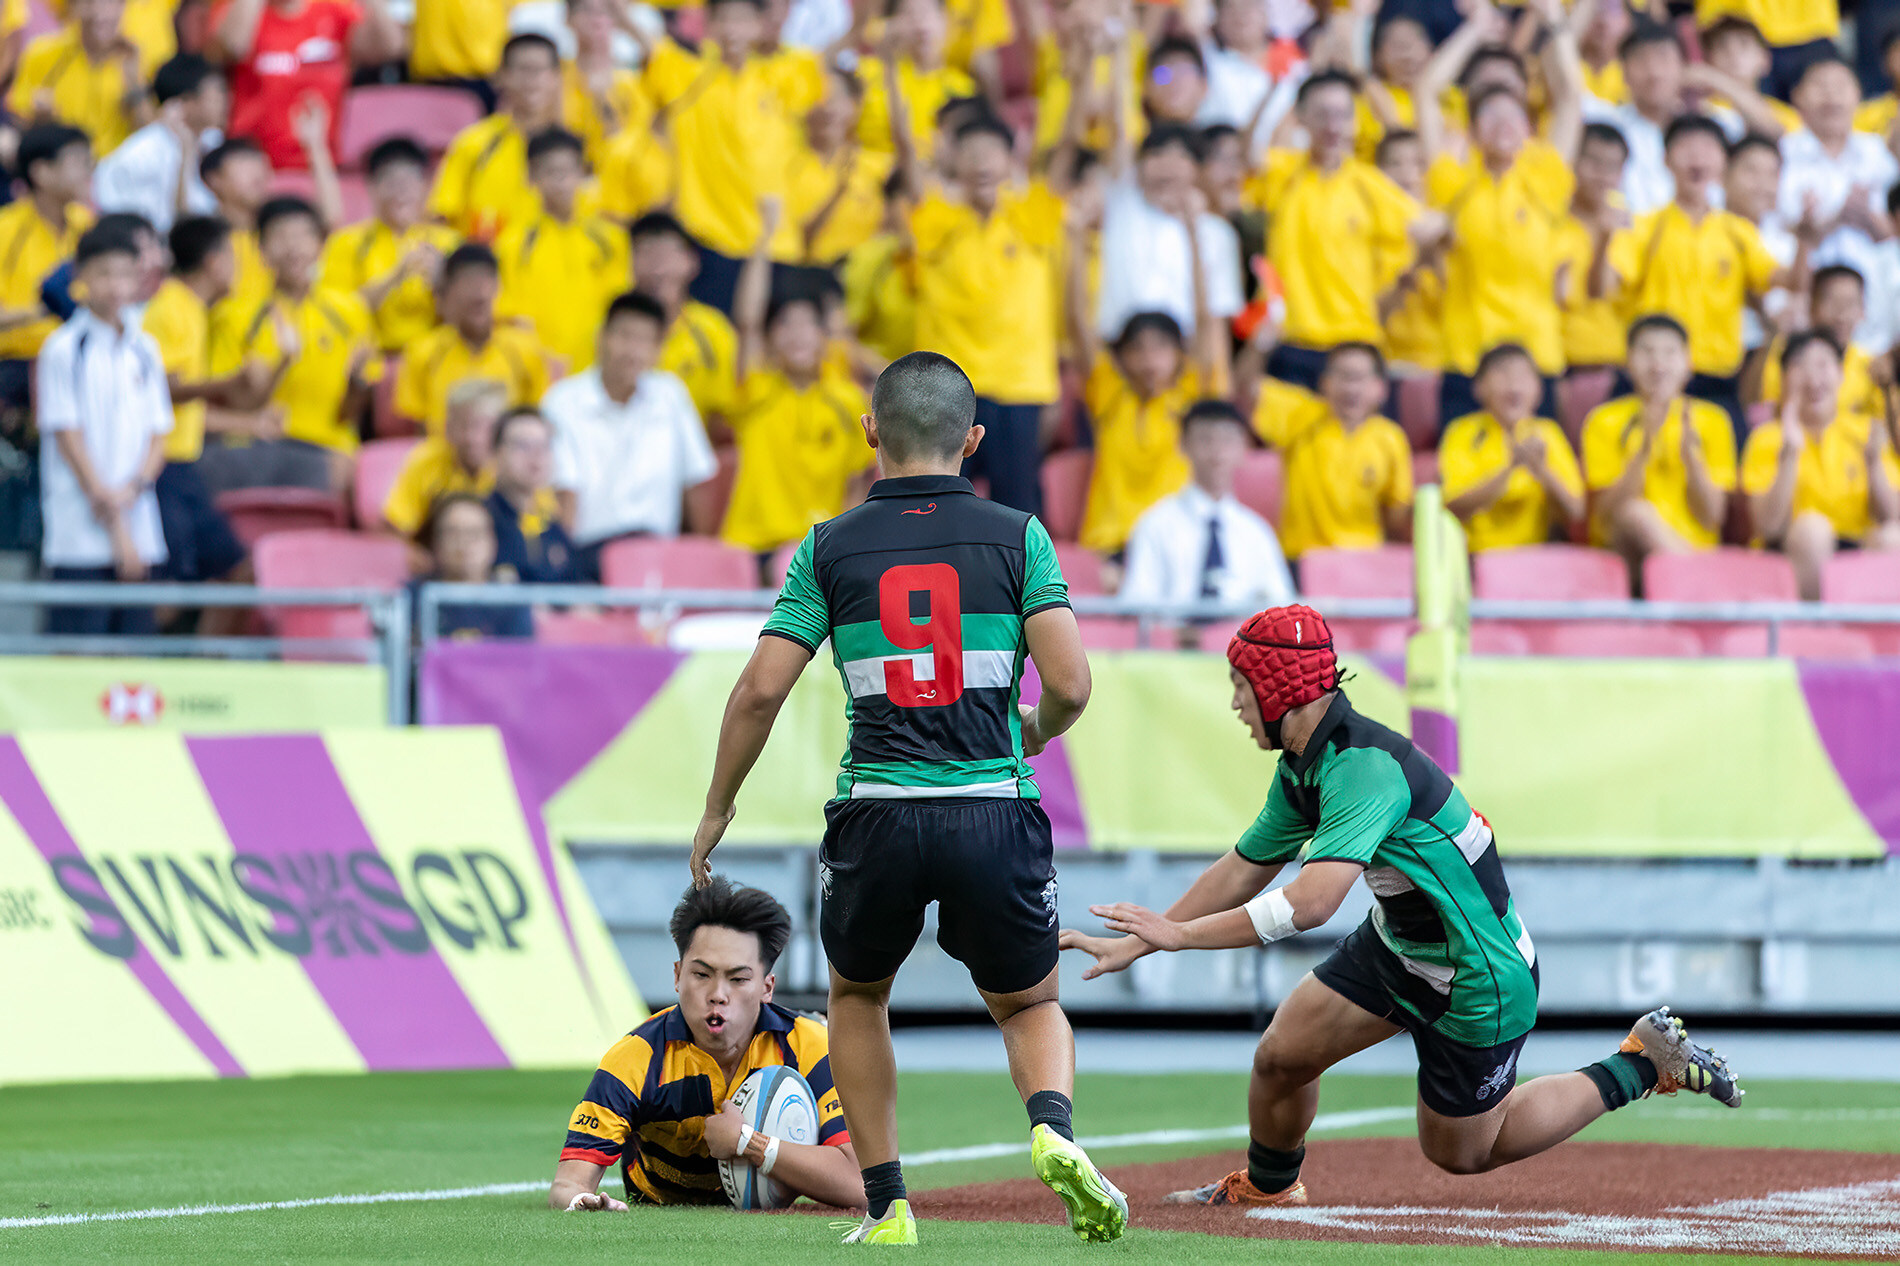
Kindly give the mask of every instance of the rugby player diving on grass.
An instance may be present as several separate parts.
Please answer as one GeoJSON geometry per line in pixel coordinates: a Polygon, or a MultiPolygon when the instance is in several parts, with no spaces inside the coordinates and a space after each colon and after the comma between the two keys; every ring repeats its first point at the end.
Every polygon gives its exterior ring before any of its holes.
{"type": "Polygon", "coordinates": [[[1618,1052],[1583,1069],[1514,1084],[1518,1054],[1535,1021],[1538,987],[1535,949],[1515,910],[1488,824],[1437,765],[1403,736],[1356,713],[1342,691],[1329,628],[1316,610],[1297,605],[1266,610],[1245,621],[1228,645],[1234,708],[1260,748],[1283,753],[1263,810],[1232,851],[1212,864],[1164,915],[1127,902],[1090,907],[1119,938],[1063,931],[1062,948],[1083,950],[1097,958],[1084,979],[1118,971],[1154,950],[1237,948],[1282,939],[1325,923],[1362,875],[1376,900],[1373,911],[1281,1004],[1256,1050],[1248,1099],[1250,1138],[1247,1168],[1166,1198],[1173,1203],[1249,1206],[1306,1204],[1300,1172],[1322,1072],[1359,1051],[1409,1030],[1419,1056],[1418,1134],[1425,1157],[1452,1174],[1484,1172],[1543,1151],[1634,1099],[1688,1088],[1734,1108],[1743,1094],[1722,1058],[1689,1040],[1683,1025],[1664,1006],[1640,1018],[1618,1052]],[[1294,881],[1269,891],[1267,885],[1304,848],[1304,861],[1294,881]]]}

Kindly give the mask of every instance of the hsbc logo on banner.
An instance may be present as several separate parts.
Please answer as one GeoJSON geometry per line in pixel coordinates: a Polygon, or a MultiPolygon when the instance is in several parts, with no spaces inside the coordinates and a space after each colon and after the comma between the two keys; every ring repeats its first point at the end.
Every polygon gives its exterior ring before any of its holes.
{"type": "Polygon", "coordinates": [[[164,697],[156,687],[138,683],[115,683],[106,689],[100,699],[101,711],[109,722],[115,725],[148,725],[156,722],[162,714],[165,706],[164,697]]]}

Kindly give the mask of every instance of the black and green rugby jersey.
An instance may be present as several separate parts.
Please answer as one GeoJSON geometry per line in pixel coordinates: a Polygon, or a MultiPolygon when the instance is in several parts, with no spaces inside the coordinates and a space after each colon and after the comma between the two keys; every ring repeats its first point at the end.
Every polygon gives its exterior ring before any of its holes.
{"type": "Polygon", "coordinates": [[[848,744],[837,786],[838,798],[1004,797],[1039,799],[1030,767],[1023,758],[1018,698],[1026,657],[1024,620],[1040,611],[1068,605],[1068,593],[1047,530],[1032,516],[977,497],[968,481],[951,475],[878,480],[863,504],[813,528],[798,548],[764,633],[787,638],[815,652],[828,636],[846,691],[848,744]]]}
{"type": "Polygon", "coordinates": [[[1535,1022],[1534,947],[1515,911],[1489,824],[1469,804],[1448,776],[1407,738],[1357,713],[1340,691],[1299,757],[1284,753],[1262,812],[1236,845],[1242,856],[1257,863],[1285,863],[1305,848],[1304,861],[1339,860],[1360,863],[1377,904],[1370,918],[1385,945],[1400,957],[1407,970],[1448,1000],[1446,1010],[1431,1025],[1453,1041],[1478,1048],[1504,1044],[1528,1032],[1535,1022]]]}

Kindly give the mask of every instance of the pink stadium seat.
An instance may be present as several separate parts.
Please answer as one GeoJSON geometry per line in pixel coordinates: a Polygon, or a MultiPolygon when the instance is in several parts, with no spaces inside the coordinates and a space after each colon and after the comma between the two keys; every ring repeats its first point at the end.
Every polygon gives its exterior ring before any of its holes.
{"type": "Polygon", "coordinates": [[[601,553],[602,582],[609,587],[729,590],[752,590],[758,587],[758,565],[755,556],[748,551],[709,538],[682,537],[676,539],[646,538],[625,539],[609,543],[601,553]]]}
{"type": "Polygon", "coordinates": [[[1069,542],[1057,541],[1055,547],[1057,557],[1071,594],[1082,596],[1100,596],[1106,592],[1103,576],[1104,561],[1100,555],[1069,542]]]}
{"type": "Polygon", "coordinates": [[[716,447],[717,468],[712,478],[685,491],[685,502],[689,524],[708,533],[717,533],[722,525],[729,505],[738,467],[737,445],[725,444],[716,447]]]}
{"type": "Polygon", "coordinates": [[[1850,625],[1784,623],[1779,626],[1775,651],[1778,657],[1819,660],[1863,660],[1875,658],[1877,652],[1876,638],[1869,629],[1850,625]]]}
{"type": "Polygon", "coordinates": [[[1232,639],[1238,624],[1231,620],[1221,620],[1200,627],[1197,634],[1198,644],[1201,650],[1224,655],[1232,639]]]}
{"type": "Polygon", "coordinates": [[[1439,463],[1437,451],[1433,448],[1414,452],[1412,462],[1414,486],[1422,486],[1439,483],[1439,463]]]}
{"type": "Polygon", "coordinates": [[[1556,655],[1590,657],[1695,657],[1703,654],[1703,642],[1696,633],[1685,627],[1662,623],[1599,621],[1556,624],[1544,631],[1541,640],[1543,653],[1556,655]]]}
{"type": "MultiPolygon", "coordinates": [[[[374,212],[364,177],[347,171],[339,174],[339,181],[344,223],[353,223],[367,218],[374,212]]],[[[315,184],[308,171],[286,170],[277,172],[272,176],[271,191],[277,195],[293,195],[316,202],[315,184]]]]}
{"type": "Polygon", "coordinates": [[[1589,413],[1607,401],[1614,386],[1616,371],[1612,369],[1574,371],[1557,383],[1558,422],[1574,447],[1579,447],[1584,422],[1589,413]]]}
{"type": "Polygon", "coordinates": [[[1705,602],[1797,602],[1798,592],[1793,569],[1784,556],[1734,547],[1724,547],[1709,551],[1684,554],[1656,554],[1644,560],[1644,593],[1652,601],[1705,602]]]}
{"type": "Polygon", "coordinates": [[[773,554],[769,569],[772,586],[782,587],[788,574],[791,562],[799,547],[800,542],[792,542],[781,547],[773,554]]]}
{"type": "Polygon", "coordinates": [[[1108,616],[1104,617],[1084,617],[1077,619],[1084,648],[1095,650],[1128,650],[1138,648],[1138,623],[1133,619],[1108,616]]]}
{"type": "Polygon", "coordinates": [[[341,529],[348,527],[348,509],[340,498],[329,493],[305,488],[261,487],[224,492],[216,498],[216,506],[226,517],[241,542],[249,548],[266,535],[290,531],[341,529]]]}
{"type": "Polygon", "coordinates": [[[1328,619],[1328,626],[1333,635],[1336,649],[1343,653],[1404,655],[1410,637],[1416,630],[1415,622],[1408,620],[1378,620],[1341,617],[1328,619]]]}
{"type": "Polygon", "coordinates": [[[1473,623],[1470,633],[1470,651],[1477,655],[1528,655],[1533,653],[1533,643],[1528,633],[1516,624],[1504,621],[1479,620],[1473,623]]]}
{"type": "Polygon", "coordinates": [[[400,364],[400,356],[385,357],[382,378],[373,386],[371,403],[372,433],[379,438],[392,438],[420,435],[420,429],[401,417],[395,409],[395,390],[400,364]]]}
{"type": "Polygon", "coordinates": [[[1236,477],[1235,498],[1278,529],[1283,495],[1283,459],[1276,450],[1254,450],[1242,462],[1236,477]]]}
{"type": "Polygon", "coordinates": [[[399,134],[411,137],[433,156],[444,152],[457,133],[481,118],[481,107],[472,94],[458,89],[413,85],[372,85],[352,89],[343,100],[339,132],[339,165],[347,169],[360,168],[369,151],[380,141],[399,134]]]}
{"type": "MultiPolygon", "coordinates": [[[[253,554],[258,585],[265,588],[309,588],[366,587],[392,592],[402,587],[409,577],[408,547],[400,540],[337,530],[300,530],[274,533],[259,540],[253,554]]],[[[280,636],[298,638],[366,638],[372,635],[368,612],[355,607],[276,608],[272,622],[280,636]]]]}
{"type": "Polygon", "coordinates": [[[1618,600],[1628,599],[1628,571],[1622,559],[1611,551],[1568,545],[1552,544],[1481,552],[1473,557],[1473,597],[1484,599],[1538,600],[1555,601],[1618,600]]]}
{"type": "Polygon", "coordinates": [[[353,492],[353,507],[358,528],[365,531],[380,530],[383,522],[383,508],[402,468],[411,453],[421,441],[416,437],[373,440],[363,445],[358,454],[353,492]]]}
{"type": "Polygon", "coordinates": [[[1093,453],[1086,450],[1074,449],[1050,454],[1043,461],[1040,473],[1043,502],[1042,520],[1052,538],[1058,541],[1072,541],[1077,538],[1084,515],[1093,463],[1093,453]]]}
{"type": "Polygon", "coordinates": [[[657,639],[641,621],[636,612],[607,610],[591,614],[537,609],[533,615],[535,639],[539,643],[555,645],[653,645],[657,639]]]}
{"type": "Polygon", "coordinates": [[[1440,375],[1429,374],[1399,379],[1396,400],[1391,404],[1396,420],[1410,440],[1414,448],[1422,451],[1435,449],[1441,429],[1440,406],[1440,375]]]}
{"type": "MultiPolygon", "coordinates": [[[[1900,559],[1891,554],[1876,552],[1839,553],[1829,561],[1822,575],[1821,600],[1830,603],[1879,604],[1900,605],[1900,559]]],[[[1885,656],[1900,655],[1900,625],[1881,624],[1854,626],[1871,635],[1878,654],[1885,656]]]]}
{"type": "Polygon", "coordinates": [[[1375,599],[1412,599],[1414,590],[1413,554],[1410,545],[1390,545],[1364,550],[1322,549],[1308,551],[1300,560],[1300,582],[1302,592],[1310,597],[1329,597],[1375,599]]]}

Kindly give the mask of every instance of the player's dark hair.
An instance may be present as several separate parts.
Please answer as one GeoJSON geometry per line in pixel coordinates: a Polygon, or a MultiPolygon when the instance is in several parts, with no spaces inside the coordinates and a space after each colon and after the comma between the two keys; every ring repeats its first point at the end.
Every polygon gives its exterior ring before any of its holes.
{"type": "Polygon", "coordinates": [[[17,173],[29,189],[36,187],[33,171],[34,167],[43,162],[56,162],[67,149],[75,145],[90,146],[90,137],[83,130],[63,124],[40,124],[28,128],[21,136],[17,147],[15,168],[17,173]]]}
{"type": "Polygon", "coordinates": [[[535,134],[529,141],[526,148],[526,160],[530,167],[540,158],[555,153],[571,153],[578,160],[584,160],[585,148],[581,138],[568,130],[558,127],[550,127],[535,134]]]}
{"type": "Polygon", "coordinates": [[[1145,333],[1160,333],[1179,349],[1185,346],[1185,336],[1180,324],[1172,315],[1159,311],[1142,311],[1130,316],[1112,343],[1113,350],[1118,356],[1138,337],[1145,333]]]}
{"type": "Polygon", "coordinates": [[[633,316],[651,320],[662,332],[666,328],[667,320],[665,309],[658,299],[644,292],[636,290],[621,294],[610,303],[603,318],[602,329],[621,317],[633,316]]]}
{"type": "Polygon", "coordinates": [[[399,165],[410,166],[424,172],[428,171],[429,163],[427,151],[411,136],[399,135],[387,138],[370,149],[365,159],[365,170],[369,179],[373,181],[387,169],[399,165]]]}
{"type": "Polygon", "coordinates": [[[968,377],[953,360],[935,352],[917,351],[896,359],[878,376],[872,394],[872,411],[877,423],[879,445],[898,463],[951,458],[960,453],[975,419],[976,395],[968,377]]]}
{"type": "Polygon", "coordinates": [[[1784,346],[1778,361],[1785,375],[1788,368],[1799,355],[1815,344],[1826,345],[1838,362],[1844,357],[1843,348],[1832,333],[1820,328],[1810,328],[1791,335],[1784,346]]]}
{"type": "Polygon", "coordinates": [[[790,915],[777,899],[761,889],[733,885],[727,878],[715,875],[705,888],[688,888],[670,918],[669,931],[683,961],[698,929],[709,926],[725,928],[757,937],[763,971],[770,973],[791,937],[792,925],[790,915]]]}
{"type": "Polygon", "coordinates": [[[1488,372],[1514,360],[1521,360],[1530,365],[1535,373],[1537,367],[1534,359],[1523,344],[1515,342],[1505,342],[1491,346],[1481,355],[1472,376],[1474,382],[1485,377],[1488,372]]]}
{"type": "Polygon", "coordinates": [[[1374,345],[1364,342],[1345,342],[1336,345],[1327,352],[1325,363],[1325,371],[1331,371],[1339,360],[1345,356],[1355,354],[1367,356],[1373,363],[1375,371],[1380,377],[1386,374],[1386,363],[1382,352],[1374,345]]]}
{"type": "Polygon", "coordinates": [[[158,104],[162,105],[172,100],[193,95],[210,79],[217,77],[219,73],[206,58],[194,53],[180,53],[158,67],[152,81],[152,94],[158,104]]]}
{"type": "Polygon", "coordinates": [[[1659,330],[1671,333],[1685,345],[1688,341],[1688,334],[1685,327],[1674,317],[1660,313],[1650,313],[1636,319],[1629,327],[1626,338],[1626,347],[1633,347],[1640,336],[1652,330],[1659,330]]]}
{"type": "Polygon", "coordinates": [[[279,195],[266,200],[257,212],[255,226],[257,238],[260,244],[277,223],[300,217],[308,219],[321,237],[326,231],[323,220],[318,210],[308,199],[293,195],[279,195]]]}
{"type": "Polygon", "coordinates": [[[1476,77],[1478,71],[1490,64],[1502,63],[1508,65],[1516,75],[1520,82],[1528,83],[1528,73],[1523,57],[1514,50],[1504,45],[1495,43],[1482,46],[1473,53],[1458,77],[1458,85],[1467,90],[1476,77]]]}
{"type": "Polygon", "coordinates": [[[1720,125],[1706,115],[1691,112],[1679,115],[1670,122],[1664,133],[1664,145],[1665,153],[1672,149],[1679,140],[1689,136],[1700,135],[1710,137],[1726,154],[1728,146],[1727,138],[1720,125]]]}
{"type": "Polygon", "coordinates": [[[1176,123],[1162,123],[1151,128],[1138,146],[1138,158],[1145,158],[1170,148],[1179,148],[1190,158],[1198,162],[1200,157],[1197,134],[1193,129],[1176,123]]]}
{"type": "Polygon", "coordinates": [[[1329,87],[1340,87],[1356,97],[1358,89],[1357,82],[1352,75],[1337,69],[1326,69],[1310,76],[1302,82],[1296,92],[1295,101],[1296,108],[1305,106],[1315,93],[1329,87]]]}
{"type": "Polygon", "coordinates": [[[181,275],[192,273],[203,267],[208,259],[231,239],[231,225],[219,216],[191,216],[177,220],[171,229],[168,242],[174,273],[181,275]]]}
{"type": "Polygon", "coordinates": [[[1619,59],[1626,61],[1636,52],[1646,47],[1666,45],[1672,48],[1681,56],[1687,56],[1682,41],[1673,29],[1646,18],[1639,18],[1618,46],[1619,59]]]}
{"type": "Polygon", "coordinates": [[[1374,157],[1375,165],[1382,167],[1390,158],[1393,151],[1403,144],[1420,143],[1422,139],[1419,133],[1414,130],[1403,128],[1395,128],[1385,133],[1376,145],[1374,157]]]}
{"type": "Polygon", "coordinates": [[[551,425],[538,408],[532,405],[517,405],[506,410],[498,420],[493,439],[494,447],[498,450],[502,445],[509,430],[530,422],[551,429],[551,425]]]}
{"type": "Polygon", "coordinates": [[[1013,150],[1015,145],[1015,134],[1006,122],[992,113],[986,112],[966,119],[955,127],[954,139],[959,144],[979,136],[992,136],[1002,141],[1006,148],[1013,150]]]}
{"type": "Polygon", "coordinates": [[[1181,416],[1180,429],[1184,437],[1193,426],[1200,424],[1230,424],[1240,427],[1244,432],[1249,430],[1247,421],[1233,403],[1225,399],[1205,398],[1192,403],[1181,416]]]}
{"type": "Polygon", "coordinates": [[[1207,70],[1204,56],[1199,46],[1194,41],[1179,35],[1165,37],[1153,47],[1148,58],[1150,72],[1163,61],[1170,58],[1180,58],[1191,62],[1202,77],[1206,78],[1207,70]]]}
{"type": "Polygon", "coordinates": [[[200,177],[208,183],[231,159],[243,156],[266,156],[260,144],[248,136],[227,137],[223,142],[205,154],[200,163],[200,177]]]}
{"type": "Polygon", "coordinates": [[[480,271],[499,276],[499,267],[497,259],[491,248],[482,243],[463,243],[448,254],[442,265],[437,283],[437,291],[446,291],[464,271],[480,271]]]}
{"type": "Polygon", "coordinates": [[[1767,43],[1759,27],[1752,21],[1738,14],[1729,14],[1717,19],[1701,30],[1698,41],[1705,51],[1713,45],[1743,35],[1766,48],[1767,43]]]}
{"type": "Polygon", "coordinates": [[[1799,90],[1813,72],[1819,68],[1827,66],[1838,66],[1846,70],[1850,75],[1855,73],[1851,64],[1837,51],[1830,48],[1817,54],[1800,67],[1790,87],[1790,95],[1799,90]]]}
{"type": "Polygon", "coordinates": [[[137,236],[124,225],[99,223],[86,230],[77,241],[74,252],[74,267],[81,270],[93,260],[109,255],[120,254],[136,258],[139,253],[137,236]]]}
{"type": "Polygon", "coordinates": [[[1585,126],[1579,143],[1579,154],[1587,145],[1596,144],[1613,146],[1618,149],[1627,161],[1630,150],[1628,140],[1620,129],[1608,123],[1592,122],[1585,126]]]}
{"type": "Polygon", "coordinates": [[[514,35],[507,40],[503,47],[499,64],[505,69],[519,53],[531,49],[544,50],[557,68],[560,63],[560,56],[557,45],[547,36],[531,32],[525,32],[514,35]]]}
{"type": "Polygon", "coordinates": [[[674,238],[694,253],[698,253],[698,244],[674,216],[666,212],[652,211],[641,215],[632,221],[628,231],[631,241],[637,244],[643,240],[667,237],[674,238]]]}
{"type": "Polygon", "coordinates": [[[1781,163],[1781,152],[1777,143],[1768,137],[1756,132],[1749,132],[1736,140],[1728,149],[1728,162],[1732,164],[1745,154],[1753,150],[1760,149],[1774,156],[1777,163],[1781,163]]]}

